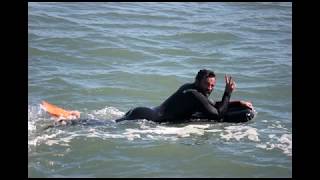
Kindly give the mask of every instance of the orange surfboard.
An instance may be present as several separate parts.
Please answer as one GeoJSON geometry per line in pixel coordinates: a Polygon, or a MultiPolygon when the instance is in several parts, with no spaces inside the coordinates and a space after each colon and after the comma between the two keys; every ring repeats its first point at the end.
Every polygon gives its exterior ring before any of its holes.
{"type": "Polygon", "coordinates": [[[47,102],[48,101],[42,101],[42,108],[52,116],[56,118],[63,119],[75,119],[80,117],[80,112],[76,111],[72,111],[63,109],[57,106],[47,102]]]}

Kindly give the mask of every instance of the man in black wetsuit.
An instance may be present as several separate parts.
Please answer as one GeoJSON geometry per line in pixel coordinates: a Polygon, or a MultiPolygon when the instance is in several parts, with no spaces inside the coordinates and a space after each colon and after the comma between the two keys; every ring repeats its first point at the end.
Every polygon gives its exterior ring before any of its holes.
{"type": "Polygon", "coordinates": [[[178,90],[160,105],[152,109],[147,107],[138,107],[129,111],[121,118],[116,120],[116,122],[125,120],[144,119],[151,120],[157,122],[178,122],[190,120],[196,113],[200,113],[200,117],[211,120],[231,122],[235,118],[231,117],[237,113],[234,112],[239,112],[239,109],[248,111],[244,120],[236,120],[240,122],[252,119],[254,115],[250,110],[254,110],[250,102],[242,101],[236,101],[230,102],[231,93],[235,90],[236,85],[232,77],[225,75],[225,80],[226,84],[224,93],[221,101],[215,102],[209,99],[209,97],[216,84],[216,76],[214,72],[209,70],[203,69],[198,72],[194,82],[182,85],[178,90]]]}

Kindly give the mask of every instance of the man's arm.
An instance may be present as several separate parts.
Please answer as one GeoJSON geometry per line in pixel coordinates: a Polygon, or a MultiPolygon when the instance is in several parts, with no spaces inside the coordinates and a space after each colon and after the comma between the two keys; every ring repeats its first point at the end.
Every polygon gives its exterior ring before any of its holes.
{"type": "MultiPolygon", "coordinates": [[[[235,107],[239,107],[241,104],[241,102],[239,101],[229,101],[228,107],[231,108],[235,107]]],[[[220,101],[216,102],[216,105],[215,105],[217,108],[220,107],[222,102],[220,101]]]]}
{"type": "Polygon", "coordinates": [[[216,106],[217,102],[213,101],[212,99],[208,98],[209,104],[213,105],[211,106],[216,106]]]}
{"type": "Polygon", "coordinates": [[[225,84],[226,82],[224,94],[222,98],[222,100],[219,105],[218,108],[220,116],[221,117],[223,117],[226,112],[228,108],[231,95],[231,94],[234,90],[236,86],[235,82],[234,81],[231,76],[227,77],[229,76],[225,75],[225,84]]]}
{"type": "Polygon", "coordinates": [[[229,101],[231,94],[227,92],[225,92],[222,100],[220,103],[220,105],[218,107],[214,102],[210,100],[205,96],[199,92],[195,91],[189,91],[192,98],[190,99],[190,103],[194,105],[197,111],[199,111],[206,115],[207,118],[219,120],[223,117],[227,110],[229,101]]]}

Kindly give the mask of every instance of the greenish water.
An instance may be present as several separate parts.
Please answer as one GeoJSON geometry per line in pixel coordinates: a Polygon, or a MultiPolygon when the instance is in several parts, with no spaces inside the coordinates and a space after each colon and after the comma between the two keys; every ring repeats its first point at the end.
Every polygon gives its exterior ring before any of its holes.
{"type": "Polygon", "coordinates": [[[117,3],[28,3],[28,177],[292,177],[292,3],[117,3]],[[181,124],[177,125],[157,124],[143,120],[119,123],[113,121],[131,108],[138,106],[157,106],[162,102],[184,83],[192,82],[198,70],[204,68],[211,69],[217,73],[217,86],[210,97],[216,100],[221,99],[224,87],[224,73],[231,74],[237,83],[237,89],[232,95],[232,100],[251,100],[259,114],[253,121],[242,124],[217,123],[213,124],[181,124]],[[101,123],[60,127],[43,130],[44,126],[53,122],[39,105],[43,99],[62,107],[81,111],[81,116],[101,120],[101,123]]]}

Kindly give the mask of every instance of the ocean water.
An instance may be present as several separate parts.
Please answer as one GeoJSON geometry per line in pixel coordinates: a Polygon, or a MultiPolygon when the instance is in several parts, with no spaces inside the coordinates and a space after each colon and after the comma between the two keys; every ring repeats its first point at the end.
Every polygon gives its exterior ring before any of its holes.
{"type": "Polygon", "coordinates": [[[150,3],[145,2],[117,3],[33,3],[28,3],[28,177],[292,177],[292,3],[233,3],[229,2],[219,3],[150,3]],[[224,74],[232,74],[237,84],[236,90],[232,95],[231,100],[246,100],[252,102],[258,114],[253,121],[238,124],[222,123],[158,124],[144,120],[117,123],[113,121],[131,108],[138,106],[157,107],[184,83],[192,82],[197,72],[204,68],[212,70],[217,74],[217,85],[210,98],[220,101],[224,88],[224,74]],[[54,121],[39,106],[43,99],[64,108],[81,111],[81,117],[99,119],[98,123],[82,123],[70,126],[60,126],[44,129],[54,121]]]}

